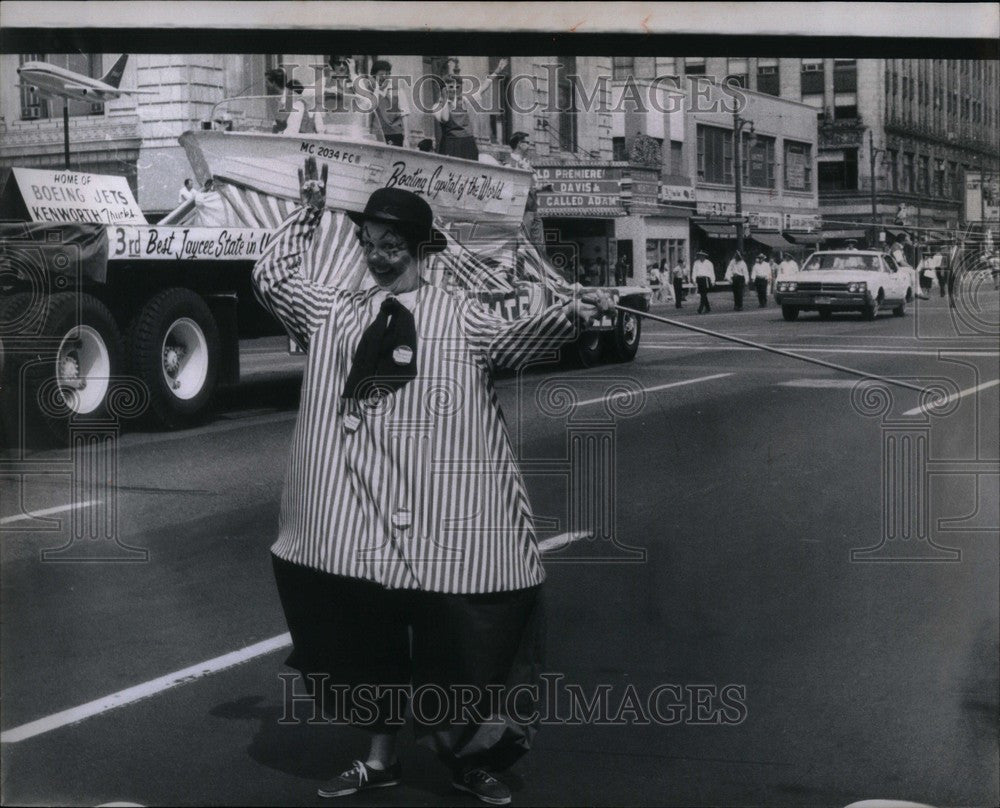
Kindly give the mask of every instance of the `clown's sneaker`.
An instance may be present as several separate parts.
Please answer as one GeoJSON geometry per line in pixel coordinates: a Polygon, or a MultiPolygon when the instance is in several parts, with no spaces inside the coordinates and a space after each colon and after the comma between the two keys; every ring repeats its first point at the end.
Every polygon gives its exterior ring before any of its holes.
{"type": "Polygon", "coordinates": [[[354,766],[319,788],[317,793],[320,797],[329,798],[345,796],[369,789],[394,786],[400,784],[401,772],[401,766],[399,762],[386,769],[377,769],[369,767],[360,761],[354,761],[354,766]]]}
{"type": "Polygon", "coordinates": [[[452,784],[455,789],[472,794],[481,801],[493,805],[508,805],[511,801],[511,792],[506,785],[483,769],[473,769],[454,779],[452,784]]]}

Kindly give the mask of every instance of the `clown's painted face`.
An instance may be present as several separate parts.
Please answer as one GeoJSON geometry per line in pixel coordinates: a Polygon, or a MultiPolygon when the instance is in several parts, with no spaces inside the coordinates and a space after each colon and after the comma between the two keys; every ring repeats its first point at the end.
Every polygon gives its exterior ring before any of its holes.
{"type": "Polygon", "coordinates": [[[403,235],[390,225],[378,222],[370,221],[364,223],[361,229],[360,240],[369,271],[376,282],[381,286],[396,291],[405,291],[414,286],[418,278],[417,259],[410,251],[403,235]]]}

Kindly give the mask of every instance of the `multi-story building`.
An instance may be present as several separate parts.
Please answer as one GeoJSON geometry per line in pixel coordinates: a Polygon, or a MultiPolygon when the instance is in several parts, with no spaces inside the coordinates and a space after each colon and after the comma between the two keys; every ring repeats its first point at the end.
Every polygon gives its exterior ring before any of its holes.
{"type": "MultiPolygon", "coordinates": [[[[515,131],[528,132],[539,185],[538,209],[551,239],[550,256],[576,275],[595,270],[603,283],[613,281],[613,267],[641,284],[649,269],[690,257],[694,246],[708,249],[721,267],[735,246],[735,164],[741,164],[743,217],[751,247],[785,248],[812,244],[816,238],[819,194],[831,174],[829,155],[817,140],[814,92],[794,99],[786,59],[768,73],[766,60],[725,60],[724,70],[747,88],[739,114],[746,122],[736,138],[730,97],[707,80],[714,60],[537,56],[509,58],[498,78],[499,95],[485,94],[485,110],[471,118],[481,153],[506,160],[508,140],[515,131]],[[697,80],[657,85],[652,78],[677,73],[697,80]]],[[[265,72],[279,65],[298,65],[296,76],[309,88],[328,55],[142,54],[130,57],[121,86],[154,92],[97,105],[70,103],[70,136],[73,168],[129,176],[141,207],[153,218],[175,207],[183,179],[192,173],[177,137],[219,115],[216,105],[228,96],[265,95],[265,72]]],[[[0,165],[62,167],[62,105],[25,89],[2,97],[0,165]]],[[[501,66],[499,57],[388,55],[395,75],[420,85],[419,100],[408,119],[411,145],[437,134],[430,110],[435,84],[422,79],[448,69],[483,79],[501,66]]],[[[117,55],[43,57],[89,75],[101,76],[117,55]]],[[[41,55],[0,55],[0,73],[12,77],[19,63],[41,55]]],[[[370,67],[372,56],[357,58],[359,71],[370,67]]]]}
{"type": "Polygon", "coordinates": [[[730,79],[751,90],[801,102],[815,108],[818,133],[818,179],[820,203],[827,235],[849,229],[854,236],[873,221],[873,191],[876,222],[886,225],[905,225],[912,228],[953,228],[962,223],[966,173],[996,173],[1000,135],[1000,76],[996,61],[925,59],[730,58],[656,59],[655,69],[660,72],[730,79]]]}

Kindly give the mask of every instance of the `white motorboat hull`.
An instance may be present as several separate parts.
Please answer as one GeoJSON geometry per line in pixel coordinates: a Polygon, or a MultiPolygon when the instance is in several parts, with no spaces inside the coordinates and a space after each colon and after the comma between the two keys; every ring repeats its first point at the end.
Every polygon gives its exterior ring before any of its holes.
{"type": "Polygon", "coordinates": [[[299,200],[298,173],[307,157],[314,156],[320,170],[328,165],[327,205],[331,210],[361,211],[373,190],[385,187],[399,187],[422,195],[442,221],[487,222],[516,225],[521,222],[533,175],[528,171],[414,150],[373,141],[338,138],[320,134],[295,135],[199,130],[186,132],[179,139],[200,182],[212,178],[287,199],[299,200]]]}

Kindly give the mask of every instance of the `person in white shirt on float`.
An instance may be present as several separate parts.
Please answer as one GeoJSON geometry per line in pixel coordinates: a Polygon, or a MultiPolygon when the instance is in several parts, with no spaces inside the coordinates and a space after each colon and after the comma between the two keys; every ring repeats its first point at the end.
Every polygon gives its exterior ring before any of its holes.
{"type": "Polygon", "coordinates": [[[193,198],[195,191],[194,192],[193,182],[190,178],[186,178],[182,188],[179,193],[179,205],[193,198]]]}
{"type": "Polygon", "coordinates": [[[692,267],[692,277],[696,285],[700,298],[698,314],[710,312],[711,308],[708,298],[708,292],[715,283],[715,274],[714,267],[705,251],[698,251],[692,267]]]}

